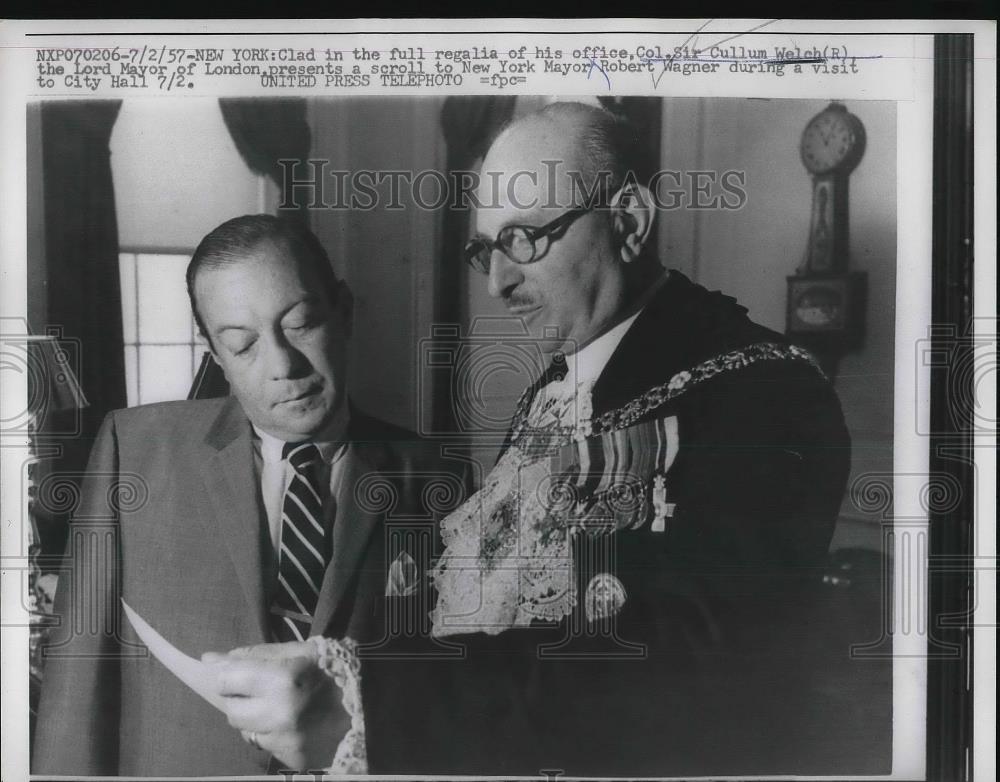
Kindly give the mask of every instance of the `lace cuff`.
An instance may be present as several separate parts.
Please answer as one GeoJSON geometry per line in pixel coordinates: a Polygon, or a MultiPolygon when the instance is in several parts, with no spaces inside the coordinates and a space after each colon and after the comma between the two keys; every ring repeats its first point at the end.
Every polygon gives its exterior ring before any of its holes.
{"type": "Polygon", "coordinates": [[[361,696],[360,662],[357,653],[357,643],[351,639],[330,639],[312,635],[309,640],[315,647],[318,654],[318,666],[341,689],[343,706],[351,721],[351,726],[340,742],[327,774],[350,775],[367,774],[367,760],[364,717],[361,696]]]}

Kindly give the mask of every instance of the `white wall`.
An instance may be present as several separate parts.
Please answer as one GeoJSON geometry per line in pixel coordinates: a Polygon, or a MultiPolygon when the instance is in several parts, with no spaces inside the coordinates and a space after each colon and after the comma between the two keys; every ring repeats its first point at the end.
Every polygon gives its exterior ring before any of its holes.
{"type": "MultiPolygon", "coordinates": [[[[827,106],[828,101],[729,99],[665,99],[663,167],[678,170],[745,170],[748,199],[743,210],[680,210],[664,214],[659,242],[665,265],[678,268],[709,289],[719,289],[737,298],[757,322],[783,333],[785,326],[786,275],[793,274],[802,259],[808,236],[812,190],[811,179],[799,160],[799,138],[808,121],[827,106]]],[[[868,271],[867,327],[864,345],[843,358],[835,383],[853,441],[852,480],[864,471],[892,471],[893,360],[896,258],[896,113],[892,102],[853,102],[847,106],[866,126],[868,149],[850,179],[850,269],[868,271]]],[[[846,518],[863,518],[847,497],[841,511],[846,518]]]]}
{"type": "Polygon", "coordinates": [[[227,219],[244,214],[266,211],[273,196],[262,177],[253,173],[242,160],[225,125],[216,99],[125,99],[113,131],[110,146],[120,247],[150,247],[192,250],[204,235],[227,219]]]}

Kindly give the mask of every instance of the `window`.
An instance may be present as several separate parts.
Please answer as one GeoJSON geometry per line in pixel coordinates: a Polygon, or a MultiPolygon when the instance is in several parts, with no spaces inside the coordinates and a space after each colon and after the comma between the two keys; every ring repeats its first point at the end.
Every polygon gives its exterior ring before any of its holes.
{"type": "Polygon", "coordinates": [[[124,250],[119,254],[120,268],[127,396],[129,406],[186,398],[207,345],[199,335],[190,309],[185,282],[185,272],[192,253],[181,250],[166,252],[153,252],[124,250]]]}

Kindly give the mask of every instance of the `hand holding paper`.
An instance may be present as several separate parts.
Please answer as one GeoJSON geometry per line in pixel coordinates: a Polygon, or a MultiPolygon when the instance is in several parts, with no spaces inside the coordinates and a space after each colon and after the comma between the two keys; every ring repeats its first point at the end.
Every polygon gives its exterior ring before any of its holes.
{"type": "Polygon", "coordinates": [[[220,710],[225,711],[224,701],[217,693],[214,673],[204,663],[186,655],[171,644],[122,599],[121,602],[126,615],[136,631],[139,637],[149,650],[166,668],[200,696],[220,710]]]}
{"type": "Polygon", "coordinates": [[[215,691],[232,726],[241,731],[255,734],[256,742],[292,770],[299,771],[324,769],[329,766],[340,742],[350,727],[350,719],[341,704],[341,693],[332,680],[320,670],[315,646],[307,643],[266,644],[234,650],[226,654],[205,653],[201,660],[214,675],[215,691]]]}

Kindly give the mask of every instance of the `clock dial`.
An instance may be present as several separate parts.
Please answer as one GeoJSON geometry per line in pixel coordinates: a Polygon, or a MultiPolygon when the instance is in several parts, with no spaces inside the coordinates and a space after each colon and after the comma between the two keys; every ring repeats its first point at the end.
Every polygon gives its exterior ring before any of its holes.
{"type": "Polygon", "coordinates": [[[834,107],[823,111],[808,124],[803,134],[800,147],[802,162],[811,173],[820,174],[831,172],[856,157],[862,141],[853,119],[843,107],[834,107]]]}
{"type": "Polygon", "coordinates": [[[840,292],[832,288],[826,287],[816,287],[803,293],[795,304],[795,313],[801,327],[807,329],[827,329],[837,327],[843,322],[843,302],[840,292]]]}

